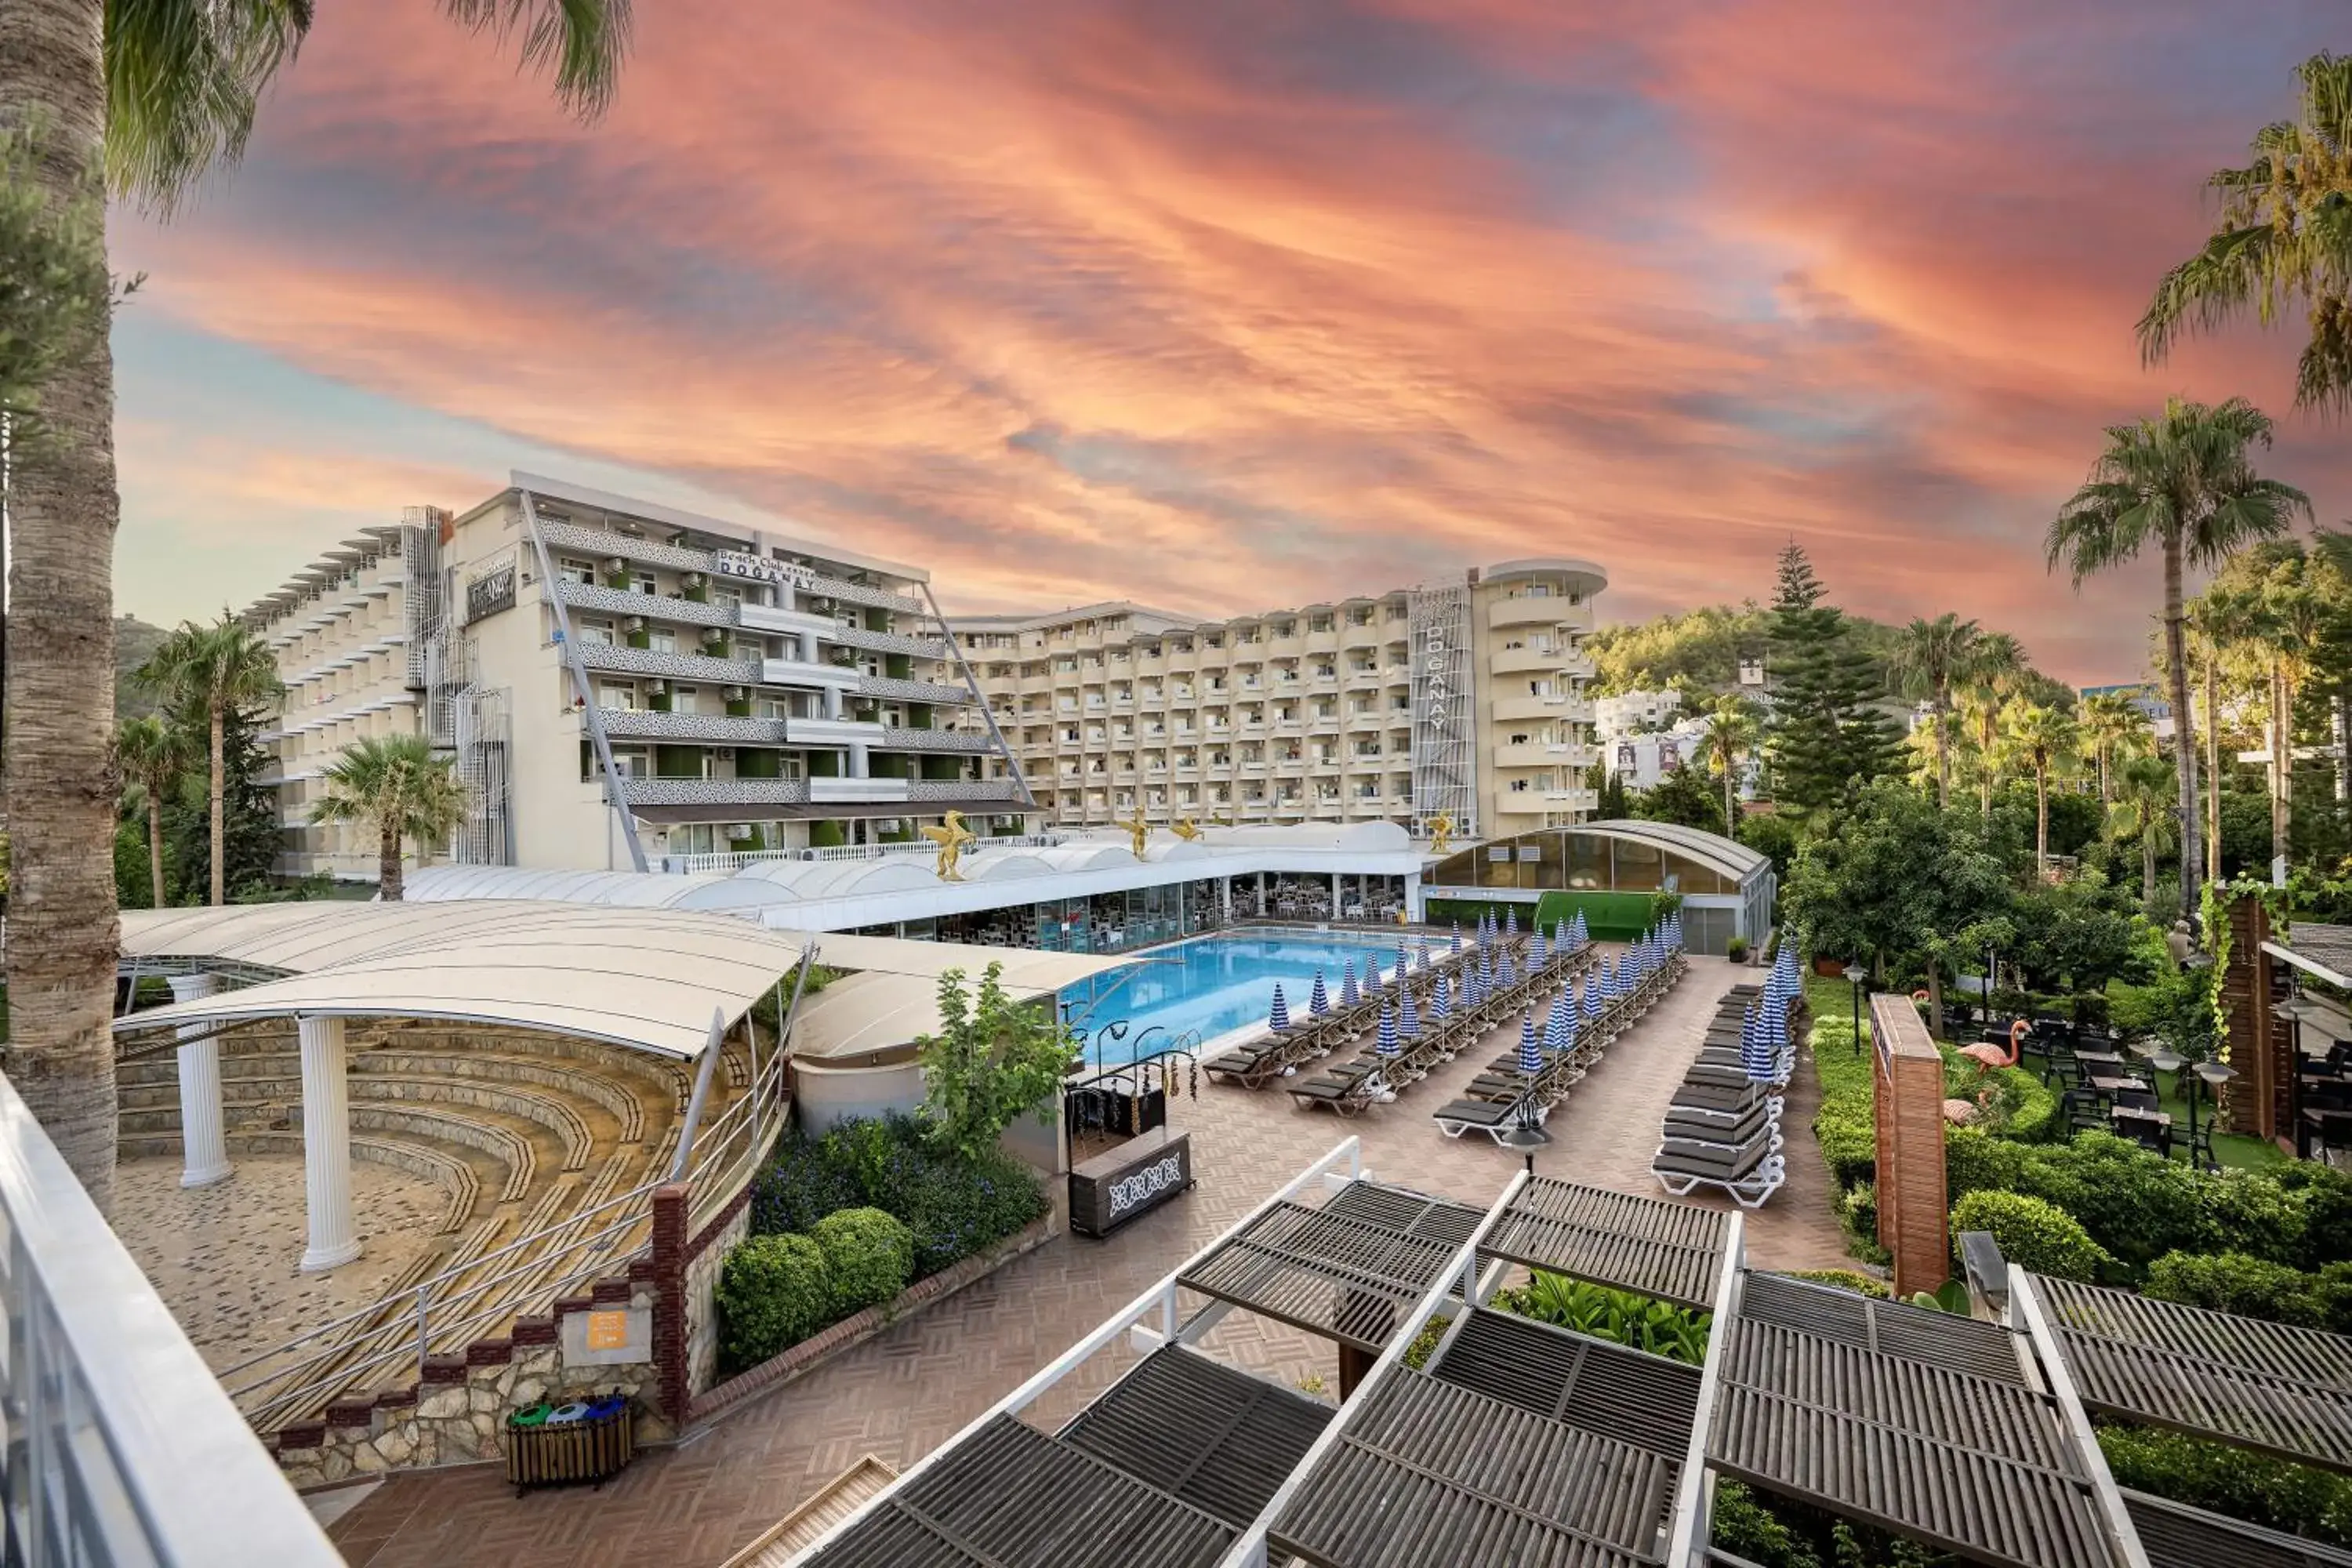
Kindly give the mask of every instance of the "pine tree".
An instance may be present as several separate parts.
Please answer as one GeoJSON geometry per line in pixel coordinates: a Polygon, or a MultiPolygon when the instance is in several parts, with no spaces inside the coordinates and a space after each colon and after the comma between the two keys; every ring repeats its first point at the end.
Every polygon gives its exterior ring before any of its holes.
{"type": "Polygon", "coordinates": [[[1765,739],[1779,806],[1801,815],[1822,809],[1897,767],[1902,741],[1895,723],[1869,705],[1879,683],[1869,655],[1853,645],[1842,610],[1822,603],[1825,592],[1801,547],[1792,542],[1779,556],[1778,592],[1770,615],[1774,682],[1765,739]]]}

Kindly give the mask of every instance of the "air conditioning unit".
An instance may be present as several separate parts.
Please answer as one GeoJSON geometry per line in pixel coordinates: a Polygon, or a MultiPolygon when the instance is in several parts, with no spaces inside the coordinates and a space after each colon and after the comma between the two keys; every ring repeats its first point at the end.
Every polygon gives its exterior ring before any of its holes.
{"type": "Polygon", "coordinates": [[[725,829],[725,837],[730,841],[747,841],[755,836],[753,827],[748,824],[729,824],[725,829]]]}
{"type": "Polygon", "coordinates": [[[739,701],[744,700],[747,689],[740,686],[729,686],[722,689],[723,699],[728,701],[739,701]]]}
{"type": "Polygon", "coordinates": [[[704,586],[707,580],[703,573],[698,571],[682,574],[680,581],[683,586],[691,589],[704,586]]]}
{"type": "Polygon", "coordinates": [[[715,646],[726,642],[727,633],[723,627],[711,626],[703,629],[701,640],[704,644],[715,646]]]}
{"type": "Polygon", "coordinates": [[[641,616],[630,616],[625,619],[624,626],[625,631],[632,634],[643,632],[646,625],[645,618],[641,616]]]}
{"type": "Polygon", "coordinates": [[[608,574],[616,574],[624,573],[627,570],[627,561],[622,557],[614,556],[606,558],[604,563],[604,569],[608,574]]]}
{"type": "Polygon", "coordinates": [[[646,689],[650,695],[665,695],[668,691],[666,679],[657,678],[647,680],[646,689]]]}

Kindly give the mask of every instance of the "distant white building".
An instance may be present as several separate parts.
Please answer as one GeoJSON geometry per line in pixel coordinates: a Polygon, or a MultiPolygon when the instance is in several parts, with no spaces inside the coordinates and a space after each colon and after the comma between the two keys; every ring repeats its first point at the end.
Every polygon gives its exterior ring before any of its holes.
{"type": "Polygon", "coordinates": [[[1682,694],[1674,689],[1639,690],[1595,699],[1595,740],[1604,747],[1625,736],[1661,730],[1673,722],[1683,705],[1682,694]]]}
{"type": "Polygon", "coordinates": [[[1702,750],[1707,728],[1705,719],[1687,718],[1666,729],[1621,734],[1605,745],[1603,753],[1611,772],[1629,790],[1649,789],[1683,766],[1706,767],[1702,750]]]}

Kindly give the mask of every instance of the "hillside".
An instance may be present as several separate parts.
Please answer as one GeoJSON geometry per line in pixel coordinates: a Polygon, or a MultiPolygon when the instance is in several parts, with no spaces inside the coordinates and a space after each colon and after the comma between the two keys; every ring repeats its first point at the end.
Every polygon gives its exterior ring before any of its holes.
{"type": "Polygon", "coordinates": [[[150,657],[168,634],[166,628],[156,626],[128,615],[117,616],[114,626],[115,649],[115,706],[118,718],[154,714],[158,707],[152,695],[132,679],[132,672],[150,657]]]}
{"type": "MultiPolygon", "coordinates": [[[[1593,689],[1598,695],[1656,689],[1675,681],[1706,689],[1727,689],[1735,684],[1739,658],[1767,651],[1769,612],[1750,601],[1738,606],[1715,605],[1660,616],[1644,622],[1598,628],[1584,643],[1598,667],[1593,689]]],[[[1896,627],[1849,614],[1846,619],[1859,646],[1871,655],[1883,675],[1885,658],[1897,634],[1896,627]]]]}

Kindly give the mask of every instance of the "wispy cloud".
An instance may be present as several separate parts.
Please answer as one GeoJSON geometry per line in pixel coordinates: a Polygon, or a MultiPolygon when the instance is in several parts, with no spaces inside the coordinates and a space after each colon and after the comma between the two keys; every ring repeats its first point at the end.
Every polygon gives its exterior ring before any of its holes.
{"type": "MultiPolygon", "coordinates": [[[[2087,676],[2141,658],[2143,584],[2098,584],[2078,599],[2040,567],[2039,533],[2111,423],[2180,392],[2249,395],[2284,414],[2293,345],[2247,332],[2143,370],[2129,329],[2154,275],[2200,232],[2196,180],[2284,106],[2289,64],[2328,42],[2315,5],[2227,16],[2189,4],[1992,5],[1958,15],[1840,0],[1672,1],[1635,11],[1525,0],[984,7],[927,0],[764,9],[685,3],[642,10],[643,45],[606,124],[570,126],[482,42],[448,31],[424,0],[332,8],[268,112],[253,163],[178,226],[118,230],[169,331],[282,364],[189,405],[163,365],[125,374],[126,552],[163,540],[299,554],[362,510],[476,499],[515,451],[774,510],[865,549],[933,563],[951,609],[1066,603],[1120,594],[1217,613],[1387,584],[1490,559],[1559,552],[1607,562],[1620,615],[1765,591],[1771,552],[1796,536],[1848,604],[1890,616],[1953,607],[2020,630],[2046,662],[2087,676]],[[281,433],[300,381],[365,395],[281,433]]],[[[2338,509],[2352,467],[2327,430],[2291,425],[2277,463],[2338,509]]],[[[184,614],[184,583],[125,568],[132,608],[184,614]]]]}

